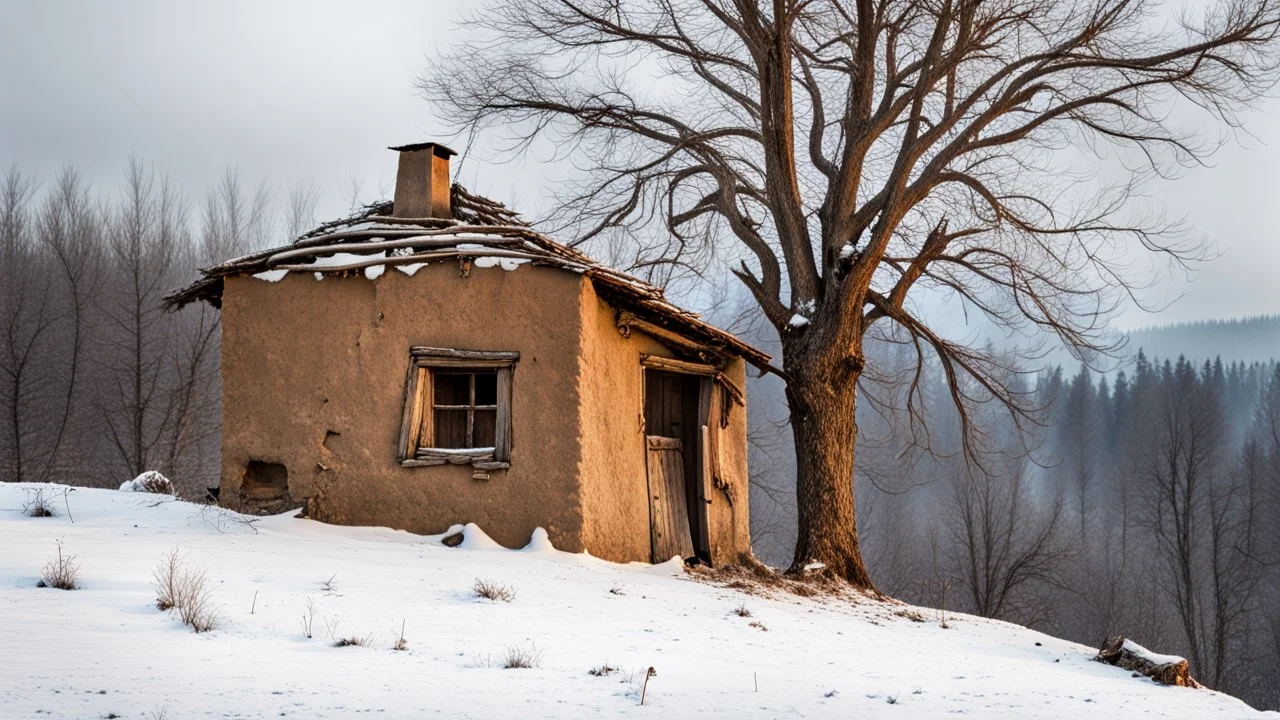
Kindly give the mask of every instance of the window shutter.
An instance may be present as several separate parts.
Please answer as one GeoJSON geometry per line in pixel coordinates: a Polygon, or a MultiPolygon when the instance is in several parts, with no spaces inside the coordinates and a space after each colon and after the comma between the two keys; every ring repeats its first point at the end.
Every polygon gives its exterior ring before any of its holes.
{"type": "Polygon", "coordinates": [[[495,428],[495,441],[494,460],[498,462],[510,462],[510,453],[512,442],[511,414],[512,388],[512,370],[509,366],[497,370],[497,414],[495,428]]]}
{"type": "Polygon", "coordinates": [[[417,424],[415,454],[418,447],[433,447],[435,443],[434,415],[433,402],[434,402],[433,373],[427,367],[418,367],[418,387],[417,400],[418,416],[415,420],[417,424]]]}

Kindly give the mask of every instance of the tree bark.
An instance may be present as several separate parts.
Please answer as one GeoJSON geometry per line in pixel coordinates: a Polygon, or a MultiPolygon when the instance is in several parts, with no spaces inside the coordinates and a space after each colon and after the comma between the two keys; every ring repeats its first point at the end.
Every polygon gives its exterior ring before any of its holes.
{"type": "Polygon", "coordinates": [[[827,571],[862,589],[875,591],[861,554],[855,514],[854,487],[854,451],[857,429],[855,414],[857,378],[860,370],[846,361],[831,358],[834,353],[817,354],[804,346],[784,350],[789,378],[786,389],[796,455],[796,491],[799,526],[794,558],[790,573],[803,573],[815,563],[822,563],[827,571]]]}

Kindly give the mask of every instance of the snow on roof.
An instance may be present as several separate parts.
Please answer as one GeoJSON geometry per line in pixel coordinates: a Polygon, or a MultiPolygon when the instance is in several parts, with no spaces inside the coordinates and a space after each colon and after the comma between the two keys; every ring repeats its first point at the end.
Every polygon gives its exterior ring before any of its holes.
{"type": "Polygon", "coordinates": [[[452,219],[393,217],[391,202],[375,203],[350,217],[323,224],[287,245],[235,258],[201,270],[202,278],[164,298],[171,310],[199,300],[220,308],[224,276],[250,275],[275,281],[290,271],[333,273],[362,271],[373,280],[386,265],[402,268],[410,275],[427,262],[452,259],[473,259],[480,268],[498,265],[508,270],[523,262],[554,267],[588,276],[604,299],[642,319],[719,350],[737,354],[758,367],[766,367],[771,357],[730,334],[703,321],[699,316],[667,301],[661,288],[596,261],[577,250],[557,242],[533,230],[517,213],[494,201],[472,194],[455,183],[451,188],[452,219]]]}

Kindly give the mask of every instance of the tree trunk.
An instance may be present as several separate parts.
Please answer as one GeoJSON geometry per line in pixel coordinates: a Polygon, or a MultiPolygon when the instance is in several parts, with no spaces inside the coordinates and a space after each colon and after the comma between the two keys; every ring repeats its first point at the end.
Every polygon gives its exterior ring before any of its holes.
{"type": "Polygon", "coordinates": [[[804,347],[786,351],[788,375],[787,392],[797,465],[796,492],[798,516],[798,533],[791,573],[801,573],[819,562],[831,573],[862,589],[875,591],[861,555],[855,515],[854,489],[854,454],[857,429],[855,415],[856,385],[859,369],[838,360],[810,359],[804,347]]]}

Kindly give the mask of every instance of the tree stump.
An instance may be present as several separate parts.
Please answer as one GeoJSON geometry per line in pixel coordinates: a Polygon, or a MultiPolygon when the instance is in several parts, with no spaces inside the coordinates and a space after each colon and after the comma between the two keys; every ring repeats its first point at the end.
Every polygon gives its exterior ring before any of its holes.
{"type": "Polygon", "coordinates": [[[1203,687],[1189,674],[1189,665],[1186,659],[1178,656],[1157,654],[1122,636],[1114,636],[1102,646],[1094,660],[1120,667],[1148,677],[1160,684],[1197,688],[1203,687]]]}

